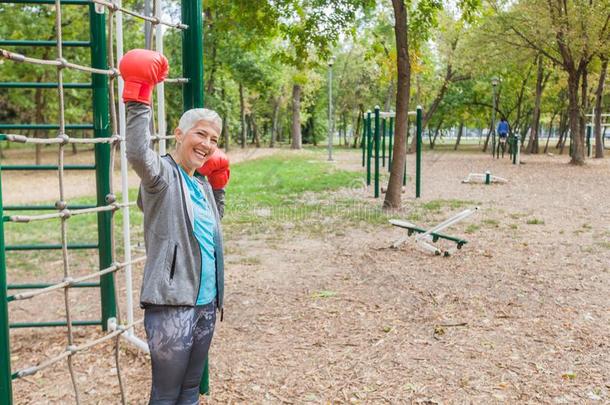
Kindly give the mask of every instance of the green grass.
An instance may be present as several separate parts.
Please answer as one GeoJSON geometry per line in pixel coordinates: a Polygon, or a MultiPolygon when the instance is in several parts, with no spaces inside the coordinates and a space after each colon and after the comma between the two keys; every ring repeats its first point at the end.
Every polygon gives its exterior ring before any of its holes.
{"type": "Polygon", "coordinates": [[[479,230],[481,229],[480,225],[474,224],[469,224],[465,231],[465,233],[469,234],[473,234],[479,230]]]}
{"type": "Polygon", "coordinates": [[[542,225],[545,223],[544,220],[543,220],[536,218],[531,218],[533,219],[528,219],[526,222],[526,224],[531,225],[542,225]]]}

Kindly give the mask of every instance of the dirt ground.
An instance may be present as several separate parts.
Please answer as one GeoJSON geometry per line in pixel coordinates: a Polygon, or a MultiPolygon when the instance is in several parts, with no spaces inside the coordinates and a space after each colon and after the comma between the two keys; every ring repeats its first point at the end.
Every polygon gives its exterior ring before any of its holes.
{"type": "MultiPolygon", "coordinates": [[[[478,213],[446,233],[464,236],[470,242],[452,258],[435,257],[419,251],[410,241],[396,251],[388,246],[405,233],[389,225],[330,223],[323,232],[296,232],[287,217],[286,226],[271,233],[252,233],[246,225],[227,240],[226,319],[218,323],[211,352],[211,404],[301,404],[305,403],[396,404],[530,403],[557,404],[610,403],[610,160],[590,161],[586,167],[570,167],[565,156],[524,156],[525,164],[517,167],[482,154],[425,153],[422,201],[413,200],[413,184],[409,183],[404,202],[406,213],[419,206],[422,226],[430,226],[461,210],[441,201],[459,200],[464,206],[480,206],[478,213]],[[504,185],[461,184],[467,173],[487,171],[510,180],[504,185]],[[425,211],[425,203],[442,207],[425,211]]],[[[75,366],[83,403],[107,404],[120,402],[111,343],[75,356],[75,366]]],[[[13,382],[16,403],[71,403],[74,395],[64,362],[38,374],[13,382]]],[[[66,339],[64,330],[11,330],[13,369],[22,368],[61,351],[66,339]]],[[[127,343],[121,343],[121,366],[131,404],[145,404],[150,387],[149,359],[127,343]]],[[[34,300],[33,307],[11,307],[12,318],[37,319],[43,316],[42,302],[59,319],[63,315],[61,294],[34,300]]],[[[98,299],[78,290],[71,297],[79,311],[96,313],[98,299]]],[[[337,192],[350,195],[366,207],[380,205],[371,198],[372,190],[354,188],[337,192]]],[[[335,164],[347,169],[362,171],[357,153],[339,152],[335,164]]],[[[102,335],[94,328],[77,328],[78,342],[102,335]]],[[[14,270],[8,276],[18,280],[25,276],[14,270]]],[[[312,159],[325,159],[325,155],[311,153],[312,159]]],[[[407,161],[412,175],[413,158],[410,154],[407,161]]],[[[136,286],[141,275],[136,268],[136,286]]]]}

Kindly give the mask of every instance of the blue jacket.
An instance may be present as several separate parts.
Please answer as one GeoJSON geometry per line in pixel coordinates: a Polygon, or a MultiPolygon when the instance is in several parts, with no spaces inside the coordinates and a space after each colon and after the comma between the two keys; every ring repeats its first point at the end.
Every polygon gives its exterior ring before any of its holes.
{"type": "Polygon", "coordinates": [[[508,134],[509,132],[509,126],[507,121],[500,121],[497,128],[497,132],[500,134],[508,134]]]}

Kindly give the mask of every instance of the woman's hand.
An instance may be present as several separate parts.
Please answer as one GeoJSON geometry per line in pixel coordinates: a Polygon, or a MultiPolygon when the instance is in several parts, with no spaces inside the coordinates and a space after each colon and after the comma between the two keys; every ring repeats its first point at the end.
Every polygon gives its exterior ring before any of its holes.
{"type": "Polygon", "coordinates": [[[121,60],[119,66],[119,70],[125,83],[123,94],[123,99],[125,103],[129,101],[134,101],[150,105],[151,101],[152,91],[156,84],[163,81],[167,77],[168,71],[168,60],[161,54],[154,51],[142,49],[135,49],[126,53],[121,60]]]}

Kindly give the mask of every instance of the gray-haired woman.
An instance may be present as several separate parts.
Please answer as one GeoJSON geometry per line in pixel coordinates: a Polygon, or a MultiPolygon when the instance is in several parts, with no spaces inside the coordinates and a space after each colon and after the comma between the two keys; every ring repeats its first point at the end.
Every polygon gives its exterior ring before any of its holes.
{"type": "Polygon", "coordinates": [[[149,125],[151,118],[150,100],[154,85],[166,78],[168,67],[167,59],[157,52],[137,49],[126,53],[122,59],[119,68],[125,83],[123,98],[127,105],[127,122],[126,139],[128,159],[141,180],[138,204],[144,214],[144,235],[147,253],[140,299],[145,312],[144,321],[152,363],[152,375],[151,404],[199,404],[199,384],[214,330],[217,309],[222,317],[224,282],[223,245],[220,221],[224,203],[224,181],[220,181],[222,187],[214,191],[207,180],[195,172],[204,165],[213,167],[208,177],[218,186],[218,178],[228,180],[228,161],[215,157],[216,147],[222,128],[222,121],[215,111],[204,109],[189,110],[183,115],[175,132],[177,147],[171,154],[160,157],[150,149],[149,125]]]}

